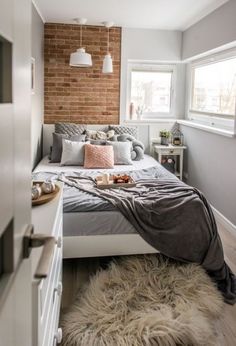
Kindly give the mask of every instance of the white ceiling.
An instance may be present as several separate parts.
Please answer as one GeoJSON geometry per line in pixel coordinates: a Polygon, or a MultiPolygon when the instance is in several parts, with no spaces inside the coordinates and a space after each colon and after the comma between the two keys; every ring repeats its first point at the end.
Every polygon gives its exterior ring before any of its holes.
{"type": "Polygon", "coordinates": [[[87,24],[95,25],[107,20],[114,21],[115,25],[124,27],[161,29],[172,30],[184,30],[198,21],[202,18],[210,13],[229,0],[33,0],[38,10],[46,22],[67,23],[73,23],[72,19],[76,17],[84,17],[88,19],[87,24]]]}

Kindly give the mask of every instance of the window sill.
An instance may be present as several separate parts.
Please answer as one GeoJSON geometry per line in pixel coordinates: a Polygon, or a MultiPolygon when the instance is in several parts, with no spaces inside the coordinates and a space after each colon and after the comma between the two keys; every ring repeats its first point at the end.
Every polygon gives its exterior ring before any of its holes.
{"type": "Polygon", "coordinates": [[[236,136],[235,135],[233,131],[226,130],[209,126],[194,122],[190,120],[177,120],[177,123],[182,125],[198,129],[216,134],[232,138],[236,136]]]}
{"type": "Polygon", "coordinates": [[[177,122],[178,119],[174,118],[160,118],[158,119],[149,119],[133,120],[125,120],[124,119],[123,124],[141,124],[148,125],[154,123],[173,123],[177,122]]]}

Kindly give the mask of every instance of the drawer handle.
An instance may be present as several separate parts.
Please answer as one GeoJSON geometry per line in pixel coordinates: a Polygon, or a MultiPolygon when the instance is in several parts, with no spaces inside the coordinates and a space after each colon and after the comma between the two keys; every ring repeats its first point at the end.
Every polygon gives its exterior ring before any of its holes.
{"type": "Polygon", "coordinates": [[[23,256],[24,258],[28,258],[30,254],[31,249],[43,246],[43,250],[37,267],[35,272],[34,277],[40,279],[45,278],[48,276],[54,251],[54,248],[56,241],[54,237],[49,236],[42,234],[33,234],[33,227],[31,226],[29,227],[28,227],[24,236],[23,243],[23,256]]]}
{"type": "Polygon", "coordinates": [[[168,152],[173,153],[174,153],[174,150],[173,149],[168,152]]]}
{"type": "Polygon", "coordinates": [[[62,339],[62,329],[60,328],[58,328],[57,332],[56,332],[54,337],[57,343],[61,343],[62,339]]]}

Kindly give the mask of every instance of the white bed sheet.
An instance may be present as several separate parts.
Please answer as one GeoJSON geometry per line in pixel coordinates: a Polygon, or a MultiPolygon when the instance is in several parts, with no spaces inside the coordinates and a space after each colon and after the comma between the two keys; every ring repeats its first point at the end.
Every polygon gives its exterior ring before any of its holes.
{"type": "Polygon", "coordinates": [[[89,171],[108,172],[113,173],[111,172],[128,171],[132,171],[149,168],[157,165],[157,161],[152,157],[149,155],[144,155],[144,159],[143,159],[139,161],[133,161],[133,165],[115,165],[114,168],[110,169],[87,169],[82,166],[60,166],[60,163],[50,163],[50,161],[47,156],[44,157],[35,168],[34,172],[70,172],[72,171],[77,172],[84,171],[82,172],[89,171]]]}
{"type": "MultiPolygon", "coordinates": [[[[126,255],[137,254],[155,253],[158,251],[144,241],[129,222],[119,211],[111,212],[64,213],[64,220],[63,231],[64,237],[63,258],[72,258],[126,255]],[[91,222],[87,223],[89,219],[91,222]]],[[[49,156],[45,156],[36,167],[34,172],[81,172],[90,171],[80,166],[62,166],[58,163],[50,163],[48,157],[49,156]]],[[[117,165],[112,169],[97,169],[91,171],[108,172],[131,171],[149,168],[157,165],[157,161],[149,155],[145,155],[143,160],[139,161],[133,161],[133,165],[117,165]]]]}

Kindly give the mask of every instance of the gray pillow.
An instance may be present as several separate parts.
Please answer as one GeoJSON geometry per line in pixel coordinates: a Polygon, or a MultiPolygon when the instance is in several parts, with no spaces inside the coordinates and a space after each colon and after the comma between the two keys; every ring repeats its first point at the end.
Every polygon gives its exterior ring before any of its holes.
{"type": "Polygon", "coordinates": [[[113,146],[114,152],[114,161],[115,165],[132,165],[131,152],[132,145],[131,142],[108,142],[108,144],[113,146]]]}
{"type": "Polygon", "coordinates": [[[85,144],[87,143],[83,142],[76,142],[65,139],[63,139],[63,147],[61,159],[61,163],[60,161],[61,166],[75,165],[79,166],[83,166],[84,162],[85,144]]]}
{"type": "Polygon", "coordinates": [[[135,127],[131,127],[119,125],[109,125],[109,130],[113,130],[116,132],[114,133],[120,135],[124,134],[128,134],[136,138],[137,136],[137,129],[135,127]]]}
{"type": "Polygon", "coordinates": [[[81,134],[85,134],[84,133],[87,127],[88,126],[84,124],[66,123],[56,123],[55,126],[55,132],[58,133],[65,134],[69,136],[81,134]]]}
{"type": "Polygon", "coordinates": [[[75,141],[80,142],[85,141],[85,135],[76,135],[70,136],[70,137],[66,134],[53,133],[53,144],[51,154],[51,158],[50,162],[53,163],[57,163],[61,161],[62,149],[62,140],[64,139],[68,139],[72,141],[75,141]]]}

